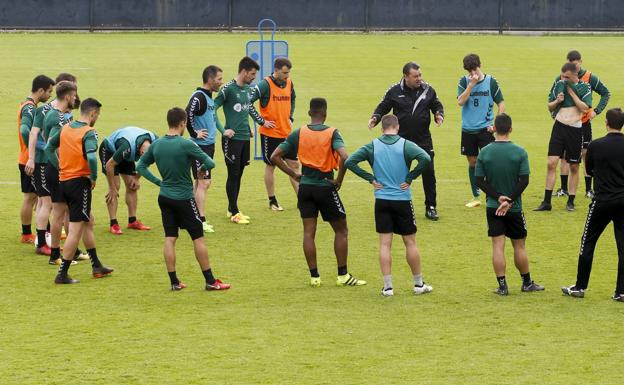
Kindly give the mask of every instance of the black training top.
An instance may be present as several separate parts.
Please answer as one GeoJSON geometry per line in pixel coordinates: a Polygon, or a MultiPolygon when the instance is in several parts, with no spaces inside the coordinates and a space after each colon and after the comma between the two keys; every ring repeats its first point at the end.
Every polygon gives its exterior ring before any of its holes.
{"type": "Polygon", "coordinates": [[[624,134],[620,133],[608,133],[607,135],[590,143],[587,150],[585,167],[588,175],[594,176],[595,195],[594,199],[598,201],[609,201],[619,199],[624,199],[624,134]]]}
{"type": "Polygon", "coordinates": [[[444,116],[443,106],[438,98],[434,89],[428,84],[423,82],[420,87],[414,89],[407,87],[402,79],[400,82],[390,87],[375,110],[372,116],[376,118],[377,122],[381,122],[381,117],[391,111],[397,116],[400,126],[399,131],[399,135],[404,138],[412,141],[423,148],[432,149],[433,145],[429,127],[431,122],[431,114],[439,114],[444,116]]]}

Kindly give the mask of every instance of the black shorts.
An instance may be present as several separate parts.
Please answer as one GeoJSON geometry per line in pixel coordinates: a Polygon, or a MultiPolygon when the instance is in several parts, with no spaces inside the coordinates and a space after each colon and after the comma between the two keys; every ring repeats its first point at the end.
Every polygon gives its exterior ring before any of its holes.
{"type": "Polygon", "coordinates": [[[91,205],[92,197],[91,182],[89,178],[81,177],[59,182],[62,195],[62,199],[67,203],[69,214],[69,218],[70,222],[90,222],[91,205]]]}
{"type": "Polygon", "coordinates": [[[572,127],[555,120],[552,130],[548,150],[548,156],[556,156],[566,160],[568,163],[577,164],[581,162],[581,152],[583,145],[583,127],[572,127]]]}
{"type": "Polygon", "coordinates": [[[175,200],[159,195],[158,202],[161,212],[163,226],[166,237],[178,237],[178,228],[186,229],[193,241],[204,236],[202,222],[194,198],[187,200],[175,200]]]}
{"type": "Polygon", "coordinates": [[[47,163],[36,163],[34,169],[33,176],[35,184],[36,193],[38,197],[45,197],[51,195],[46,176],[46,171],[47,163]]]}
{"type": "Polygon", "coordinates": [[[519,239],[523,239],[527,237],[526,221],[522,212],[513,212],[509,211],[505,216],[496,216],[496,208],[487,208],[486,211],[488,226],[488,236],[493,237],[505,235],[507,237],[514,240],[519,239]]]}
{"type": "Polygon", "coordinates": [[[495,140],[494,135],[488,131],[486,127],[480,131],[473,133],[469,133],[462,130],[461,145],[461,154],[467,156],[478,156],[480,149],[481,149],[495,140]]]}
{"type": "Polygon", "coordinates": [[[19,164],[18,163],[18,167],[20,172],[21,192],[26,194],[29,193],[36,193],[36,189],[34,175],[30,176],[25,173],[25,165],[19,164]]]}
{"type": "Polygon", "coordinates": [[[231,166],[236,165],[240,167],[244,167],[250,164],[250,140],[234,140],[226,137],[222,137],[222,148],[225,160],[226,166],[231,166]]]}
{"type": "MultiPolygon", "coordinates": [[[[285,138],[279,138],[269,137],[261,134],[260,136],[261,142],[263,162],[268,165],[273,165],[270,159],[271,156],[275,150],[281,143],[285,141],[285,138]]],[[[284,154],[283,158],[297,161],[296,153],[294,154],[284,154]]]]}
{"type": "MultiPolygon", "coordinates": [[[[198,145],[201,150],[205,153],[212,159],[214,159],[215,147],[214,143],[210,145],[198,145]]],[[[202,166],[201,162],[194,160],[192,163],[192,172],[195,179],[197,179],[197,170],[202,166]]],[[[211,170],[208,170],[208,171],[203,179],[208,180],[212,179],[211,178],[211,170]]]]}
{"type": "Polygon", "coordinates": [[[411,200],[409,201],[403,201],[380,199],[375,199],[375,221],[377,233],[393,233],[401,235],[408,235],[415,234],[417,230],[415,217],[411,200]]]}
{"type": "MultiPolygon", "coordinates": [[[[114,175],[116,176],[120,174],[129,175],[135,175],[137,174],[134,162],[124,160],[116,165],[114,169],[114,175]]],[[[106,163],[113,157],[114,153],[109,150],[103,143],[99,149],[99,156],[102,166],[102,172],[106,175],[106,163]]]]}
{"type": "Polygon", "coordinates": [[[582,147],[583,149],[587,149],[588,144],[592,141],[592,129],[591,120],[590,120],[582,124],[583,143],[582,147]]]}
{"type": "Polygon", "coordinates": [[[298,208],[300,212],[301,218],[317,218],[320,211],[323,220],[327,222],[332,222],[346,217],[346,211],[334,186],[320,186],[303,184],[299,186],[298,195],[298,208]]]}
{"type": "Polygon", "coordinates": [[[63,198],[59,182],[59,172],[51,163],[47,163],[45,174],[52,202],[55,203],[61,203],[65,202],[63,198]]]}

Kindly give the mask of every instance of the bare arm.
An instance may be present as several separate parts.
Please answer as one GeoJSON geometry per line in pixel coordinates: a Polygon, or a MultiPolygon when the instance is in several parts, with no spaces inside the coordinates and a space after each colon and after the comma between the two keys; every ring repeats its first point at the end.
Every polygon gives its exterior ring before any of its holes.
{"type": "Polygon", "coordinates": [[[274,151],[270,157],[271,162],[281,170],[295,180],[300,181],[301,177],[301,174],[289,167],[285,162],[283,157],[285,154],[282,149],[278,147],[274,151]]]}
{"type": "Polygon", "coordinates": [[[458,96],[458,105],[461,106],[465,105],[470,95],[472,90],[478,81],[478,76],[470,75],[469,78],[470,78],[470,82],[468,82],[467,86],[463,92],[458,96]]]}

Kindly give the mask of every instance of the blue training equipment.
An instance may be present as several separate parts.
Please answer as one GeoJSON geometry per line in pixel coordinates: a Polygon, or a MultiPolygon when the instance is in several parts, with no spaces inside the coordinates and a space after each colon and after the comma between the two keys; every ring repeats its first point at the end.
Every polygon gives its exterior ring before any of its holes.
{"type": "MultiPolygon", "coordinates": [[[[257,85],[259,81],[273,73],[273,64],[276,58],[283,57],[287,58],[289,49],[287,41],[281,40],[275,40],[275,35],[277,28],[276,23],[270,19],[261,19],[258,24],[258,32],[260,36],[260,40],[256,40],[248,41],[246,45],[246,56],[249,56],[259,64],[260,70],[251,86],[257,85]],[[271,35],[271,39],[265,39],[262,27],[266,23],[272,24],[271,35]]],[[[256,122],[254,122],[254,159],[259,161],[262,157],[258,150],[259,142],[258,133],[258,128],[256,122]]]]}

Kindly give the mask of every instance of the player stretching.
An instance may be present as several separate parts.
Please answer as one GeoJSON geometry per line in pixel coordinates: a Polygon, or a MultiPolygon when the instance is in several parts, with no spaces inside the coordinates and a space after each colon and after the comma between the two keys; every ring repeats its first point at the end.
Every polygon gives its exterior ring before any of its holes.
{"type": "Polygon", "coordinates": [[[324,221],[329,222],[335,234],[334,241],[334,251],[337,259],[338,273],[336,284],[340,286],[356,286],[365,285],[366,281],[357,279],[348,273],[347,265],[348,251],[348,231],[345,210],[338,193],[346,171],[344,163],[348,156],[342,138],[336,129],[324,124],[327,116],[327,101],[322,98],[313,98],[310,102],[309,116],[312,122],[294,131],[277,148],[271,156],[270,161],[292,178],[300,181],[298,193],[298,206],[303,224],[303,247],[311,278],[310,283],[314,288],[322,285],[317,266],[315,239],[319,210],[324,221]],[[302,164],[302,173],[292,169],[284,161],[285,154],[297,155],[302,164]],[[338,176],[334,179],[334,169],[338,169],[338,176]]]}
{"type": "Polygon", "coordinates": [[[466,156],[469,166],[469,177],[473,198],[465,207],[476,207],[480,205],[479,190],[475,178],[475,170],[476,160],[480,150],[494,140],[493,131],[493,123],[494,119],[493,104],[497,104],[499,114],[505,112],[505,105],[503,96],[497,80],[493,76],[484,74],[481,69],[481,64],[479,56],[475,54],[467,54],[463,60],[463,65],[468,74],[460,79],[458,87],[458,103],[462,108],[462,124],[461,153],[466,156]]]}
{"type": "MultiPolygon", "coordinates": [[[[260,98],[260,112],[265,121],[275,121],[275,128],[270,128],[263,126],[259,128],[263,160],[265,164],[264,180],[269,202],[269,208],[274,211],[283,211],[275,196],[275,183],[274,176],[275,166],[270,162],[270,157],[277,146],[282,143],[292,130],[292,126],[296,94],[290,77],[291,63],[287,58],[277,58],[274,63],[273,74],[261,80],[255,88],[256,92],[252,102],[256,99],[260,98]]],[[[286,162],[291,169],[299,170],[299,164],[296,158],[284,157],[286,162]]],[[[298,188],[298,182],[290,177],[291,183],[296,195],[298,188]]]]}
{"type": "Polygon", "coordinates": [[[192,239],[196,258],[200,266],[206,282],[205,290],[222,290],[229,289],[230,285],[222,282],[213,276],[204,239],[204,233],[201,220],[193,194],[193,185],[190,173],[191,163],[198,161],[202,164],[198,171],[200,175],[214,167],[214,161],[194,143],[181,137],[186,129],[187,113],[182,109],[176,107],[168,110],[167,119],[169,129],[167,134],[154,142],[140,159],[137,165],[138,172],[147,179],[160,187],[158,202],[161,212],[163,227],[165,232],[164,257],[171,284],[172,291],[183,290],[187,286],[179,280],[176,273],[176,259],[175,246],[178,236],[179,228],[186,229],[192,239]],[[163,181],[156,177],[147,168],[155,162],[163,181]]]}
{"type": "Polygon", "coordinates": [[[60,187],[62,200],[67,203],[69,214],[69,231],[64,246],[62,261],[55,279],[56,284],[72,284],[80,282],[68,276],[68,270],[73,260],[80,238],[82,238],[90,258],[92,267],[92,275],[96,278],[101,278],[112,273],[114,269],[103,266],[97,255],[94,233],[94,218],[91,211],[92,190],[95,186],[97,177],[97,137],[93,127],[99,117],[101,105],[96,99],[88,98],[81,102],[79,119],[71,123],[65,125],[53,136],[49,140],[45,150],[48,154],[52,154],[58,149],[60,187]]]}
{"type": "MultiPolygon", "coordinates": [[[[223,80],[222,71],[218,66],[210,65],[204,69],[202,74],[203,86],[197,88],[191,97],[186,108],[187,118],[187,129],[192,140],[212,159],[214,158],[215,148],[215,140],[217,127],[222,128],[217,116],[212,97],[212,92],[218,92],[223,80]]],[[[206,221],[205,206],[205,198],[206,192],[211,184],[211,171],[209,170],[205,173],[200,173],[202,178],[198,177],[198,168],[202,165],[197,162],[192,164],[193,170],[193,175],[196,181],[194,187],[194,194],[202,221],[203,229],[204,233],[214,233],[214,228],[206,221]]]]}
{"type": "Polygon", "coordinates": [[[521,195],[528,185],[530,172],[527,152],[521,147],[511,142],[509,138],[512,128],[512,122],[510,117],[504,113],[497,116],[494,123],[496,135],[496,140],[482,150],[478,156],[475,173],[478,186],[487,194],[487,207],[486,211],[488,227],[488,234],[492,240],[492,262],[499,286],[493,293],[503,296],[508,296],[508,288],[505,276],[506,265],[504,251],[506,237],[510,238],[514,249],[514,262],[522,277],[521,292],[543,291],[544,287],[533,282],[530,275],[528,258],[525,245],[527,233],[525,221],[522,210],[521,195]]]}
{"type": "Polygon", "coordinates": [[[561,68],[561,78],[552,89],[549,95],[548,106],[555,119],[550,138],[548,150],[546,186],[542,203],[533,211],[548,211],[552,210],[551,199],[556,177],[556,165],[560,158],[564,157],[570,168],[570,182],[568,200],[566,207],[568,211],[575,211],[574,201],[578,185],[579,171],[583,141],[582,114],[587,113],[591,107],[592,99],[591,89],[589,84],[579,81],[577,68],[574,63],[567,62],[561,68]]]}
{"type": "Polygon", "coordinates": [[[29,152],[28,148],[30,132],[33,126],[35,111],[39,102],[45,102],[49,99],[55,84],[54,80],[44,75],[39,75],[32,80],[31,94],[25,100],[21,102],[18,111],[18,137],[20,149],[18,160],[18,167],[20,172],[21,190],[23,194],[23,200],[20,212],[22,228],[21,243],[34,243],[36,239],[32,232],[31,223],[32,221],[33,209],[37,201],[36,189],[33,175],[27,173],[26,168],[29,157],[29,152]]]}
{"type": "Polygon", "coordinates": [[[352,154],[344,164],[347,168],[372,184],[375,196],[375,223],[380,242],[379,251],[379,258],[384,284],[381,292],[383,296],[394,296],[391,272],[391,266],[392,262],[391,253],[393,234],[401,234],[406,250],[406,258],[412,272],[414,283],[413,291],[416,295],[432,292],[432,287],[424,283],[421,272],[421,257],[416,244],[416,222],[413,209],[410,184],[430,166],[431,158],[428,153],[414,143],[399,136],[399,121],[395,115],[386,115],[381,120],[382,136],[362,147],[352,154]],[[358,163],[367,160],[372,169],[373,175],[359,167],[358,163]],[[417,160],[419,164],[411,171],[409,170],[413,160],[417,160]]]}
{"type": "Polygon", "coordinates": [[[120,184],[120,173],[125,185],[125,200],[128,210],[128,229],[147,230],[151,229],[136,218],[137,213],[139,182],[139,176],[136,172],[135,163],[147,150],[156,137],[152,132],[138,127],[129,126],[116,130],[102,142],[99,151],[99,157],[102,163],[102,170],[107,179],[109,190],[106,196],[106,200],[110,222],[110,233],[121,236],[122,232],[117,220],[117,213],[120,184]]]}
{"type": "Polygon", "coordinates": [[[256,76],[259,66],[254,60],[245,56],[239,63],[239,71],[237,77],[226,84],[221,90],[215,100],[214,106],[215,110],[223,106],[225,118],[225,129],[218,128],[222,134],[222,147],[228,174],[226,184],[226,191],[228,199],[228,216],[233,224],[249,224],[250,217],[243,214],[238,207],[238,200],[244,168],[249,165],[250,155],[250,144],[251,130],[249,124],[249,114],[259,124],[271,128],[275,127],[273,122],[264,120],[253,107],[250,102],[253,92],[249,86],[256,76]]]}

